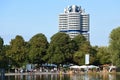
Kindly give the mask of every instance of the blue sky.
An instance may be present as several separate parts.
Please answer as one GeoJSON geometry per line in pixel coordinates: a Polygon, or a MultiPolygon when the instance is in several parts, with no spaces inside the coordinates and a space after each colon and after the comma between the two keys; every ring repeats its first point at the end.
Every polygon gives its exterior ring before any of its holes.
{"type": "Polygon", "coordinates": [[[8,45],[12,38],[13,39],[14,39],[16,35],[21,35],[26,40],[24,41],[29,41],[29,39],[33,36],[38,33],[43,33],[47,37],[48,41],[50,41],[50,37],[54,34],[58,32],[58,17],[60,13],[63,13],[65,7],[66,7],[69,5],[76,5],[81,6],[84,10],[85,8],[85,12],[90,14],[90,32],[89,30],[90,35],[90,39],[91,45],[106,46],[109,44],[109,36],[111,31],[115,28],[119,26],[120,26],[120,0],[0,0],[0,36],[4,39],[4,43],[8,45]]]}

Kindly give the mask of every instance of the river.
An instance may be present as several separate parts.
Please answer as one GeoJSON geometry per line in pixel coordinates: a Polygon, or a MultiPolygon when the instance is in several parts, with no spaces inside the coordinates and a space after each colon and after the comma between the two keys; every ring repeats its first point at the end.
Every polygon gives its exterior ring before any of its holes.
{"type": "Polygon", "coordinates": [[[67,74],[60,74],[62,75],[58,74],[46,74],[32,75],[24,75],[20,74],[22,75],[18,75],[14,76],[16,75],[10,76],[5,76],[5,79],[3,80],[120,80],[120,75],[112,74],[101,75],[99,74],[88,74],[90,75],[86,74],[71,74],[73,75],[67,74]]]}

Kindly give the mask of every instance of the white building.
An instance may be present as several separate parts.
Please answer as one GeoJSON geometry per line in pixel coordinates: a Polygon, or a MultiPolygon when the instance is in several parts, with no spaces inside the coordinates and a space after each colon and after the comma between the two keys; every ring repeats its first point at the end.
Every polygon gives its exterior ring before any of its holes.
{"type": "Polygon", "coordinates": [[[59,16],[59,32],[63,32],[67,33],[70,37],[70,38],[74,38],[76,35],[81,34],[86,37],[87,40],[89,40],[89,32],[88,34],[89,28],[89,14],[86,14],[84,10],[82,10],[80,6],[72,5],[73,6],[68,6],[68,7],[64,9],[64,13],[61,13],[59,16]]]}

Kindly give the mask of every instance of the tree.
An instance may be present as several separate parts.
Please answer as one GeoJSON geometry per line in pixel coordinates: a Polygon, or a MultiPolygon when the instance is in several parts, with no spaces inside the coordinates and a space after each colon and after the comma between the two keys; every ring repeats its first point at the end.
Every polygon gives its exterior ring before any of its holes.
{"type": "Polygon", "coordinates": [[[3,61],[2,62],[3,64],[1,65],[3,65],[5,69],[9,69],[11,66],[10,67],[11,63],[9,57],[8,55],[7,57],[7,50],[11,49],[10,48],[10,46],[8,45],[4,45],[3,48],[2,52],[3,56],[2,54],[3,60],[2,58],[3,61]]]}
{"type": "Polygon", "coordinates": [[[99,61],[100,64],[110,64],[111,63],[110,58],[110,54],[108,50],[108,47],[99,47],[97,53],[97,57],[96,57],[99,61]]]}
{"type": "Polygon", "coordinates": [[[74,63],[73,57],[74,53],[78,50],[77,43],[73,40],[71,39],[67,47],[67,49],[66,54],[67,52],[66,57],[66,62],[70,63],[74,63]]]}
{"type": "Polygon", "coordinates": [[[76,42],[77,46],[75,47],[78,49],[80,49],[83,44],[87,41],[85,37],[82,35],[80,34],[76,36],[72,39],[76,42]]]}
{"type": "Polygon", "coordinates": [[[3,64],[5,61],[5,55],[3,51],[3,45],[4,47],[3,43],[4,44],[3,38],[0,37],[0,68],[4,68],[4,64],[3,64]]]}
{"type": "Polygon", "coordinates": [[[100,65],[99,59],[97,58],[98,46],[92,46],[90,50],[90,64],[96,65],[100,65]]]}
{"type": "Polygon", "coordinates": [[[4,43],[3,38],[0,37],[0,52],[2,50],[3,46],[4,43]]]}
{"type": "Polygon", "coordinates": [[[109,49],[111,53],[111,58],[112,64],[117,65],[115,66],[120,66],[120,27],[117,28],[112,30],[112,32],[110,33],[110,37],[109,44],[110,42],[109,46],[109,49]]]}
{"type": "Polygon", "coordinates": [[[77,50],[74,54],[74,62],[80,65],[84,64],[85,62],[85,54],[86,54],[90,53],[90,49],[91,47],[89,41],[87,41],[85,37],[81,35],[77,35],[73,40],[76,42],[77,46],[76,45],[77,49],[77,50]]]}
{"type": "Polygon", "coordinates": [[[47,51],[46,59],[48,62],[49,63],[53,63],[60,64],[65,62],[69,59],[67,58],[70,58],[70,54],[72,51],[72,47],[70,46],[69,48],[69,45],[75,45],[71,43],[73,42],[70,43],[72,44],[69,44],[71,40],[70,41],[69,35],[66,34],[61,32],[59,32],[55,34],[51,37],[51,41],[49,47],[47,51]],[[71,47],[71,51],[70,49],[71,47]]]}
{"type": "Polygon", "coordinates": [[[10,63],[14,66],[19,67],[23,66],[24,62],[25,63],[27,55],[26,45],[24,40],[22,36],[18,35],[14,38],[16,39],[12,39],[10,43],[10,47],[7,51],[7,54],[6,54],[9,58],[12,63],[10,63]]]}
{"type": "Polygon", "coordinates": [[[81,51],[77,51],[74,55],[73,59],[75,63],[81,65],[85,64],[85,53],[84,53],[81,51]]]}
{"type": "Polygon", "coordinates": [[[30,39],[29,43],[30,47],[29,52],[29,58],[30,62],[36,64],[34,63],[39,64],[40,64],[44,62],[44,57],[46,54],[47,49],[49,44],[48,43],[47,39],[45,35],[41,33],[35,35],[30,39]]]}

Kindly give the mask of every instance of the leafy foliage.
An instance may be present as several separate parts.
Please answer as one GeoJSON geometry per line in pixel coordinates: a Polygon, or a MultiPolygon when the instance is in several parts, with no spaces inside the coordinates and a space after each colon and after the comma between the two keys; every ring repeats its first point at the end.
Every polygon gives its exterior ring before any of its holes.
{"type": "Polygon", "coordinates": [[[22,65],[24,62],[26,58],[27,53],[26,46],[24,39],[23,40],[22,36],[17,35],[14,40],[13,38],[10,43],[10,47],[7,51],[7,54],[6,54],[9,58],[14,66],[18,66],[16,67],[22,66],[22,65]]]}
{"type": "Polygon", "coordinates": [[[4,67],[5,66],[1,63],[4,63],[4,59],[3,46],[4,42],[2,38],[0,36],[0,67],[4,67]]]}
{"type": "Polygon", "coordinates": [[[54,63],[59,64],[65,62],[66,58],[66,55],[69,56],[69,52],[68,47],[70,39],[68,35],[64,33],[63,33],[60,32],[55,34],[51,37],[51,41],[47,52],[46,59],[47,59],[49,63],[54,63]]]}
{"type": "Polygon", "coordinates": [[[73,56],[74,56],[74,62],[80,65],[85,64],[85,54],[86,54],[90,53],[90,47],[91,47],[89,42],[88,42],[84,36],[80,35],[76,36],[73,40],[76,42],[77,46],[76,45],[77,49],[77,50],[73,56]]]}
{"type": "Polygon", "coordinates": [[[46,63],[64,64],[73,63],[78,64],[80,65],[85,64],[85,54],[90,54],[90,64],[98,65],[103,64],[109,64],[111,63],[115,65],[120,66],[120,31],[120,27],[117,28],[112,30],[111,34],[110,35],[110,41],[109,47],[103,46],[105,47],[101,47],[95,46],[93,47],[91,46],[89,41],[87,41],[85,37],[81,35],[77,35],[75,38],[71,39],[70,39],[69,35],[65,34],[66,33],[59,32],[55,34],[51,37],[51,40],[49,44],[45,35],[41,33],[34,35],[29,41],[25,42],[22,36],[18,35],[13,39],[10,41],[10,45],[4,45],[4,42],[2,38],[0,36],[0,62],[1,64],[6,63],[5,65],[0,65],[0,67],[6,67],[4,68],[13,67],[21,67],[25,65],[27,63],[39,64],[46,63]]]}
{"type": "Polygon", "coordinates": [[[47,39],[44,34],[40,33],[38,34],[37,34],[30,39],[29,44],[30,45],[29,52],[29,56],[28,54],[29,58],[29,62],[34,63],[38,64],[37,63],[39,64],[42,63],[44,59],[42,58],[46,55],[46,51],[48,47],[48,43],[47,39]]]}
{"type": "Polygon", "coordinates": [[[117,28],[112,30],[111,34],[110,35],[110,43],[109,47],[111,54],[111,60],[114,65],[120,66],[120,27],[117,28]]]}
{"type": "Polygon", "coordinates": [[[110,64],[111,63],[110,58],[110,54],[107,47],[99,47],[98,50],[97,55],[97,59],[99,59],[100,64],[110,64]]]}
{"type": "Polygon", "coordinates": [[[2,50],[4,42],[2,38],[0,36],[0,50],[2,50]]]}

